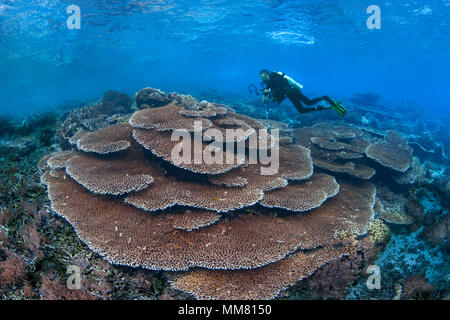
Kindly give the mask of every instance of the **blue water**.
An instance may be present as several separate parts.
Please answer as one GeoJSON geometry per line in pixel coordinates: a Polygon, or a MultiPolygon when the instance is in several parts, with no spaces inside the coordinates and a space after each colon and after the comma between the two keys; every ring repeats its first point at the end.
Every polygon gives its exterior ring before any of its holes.
{"type": "Polygon", "coordinates": [[[304,85],[306,95],[327,94],[336,98],[347,97],[357,92],[377,92],[387,101],[398,102],[411,101],[430,114],[447,117],[450,97],[450,0],[423,1],[419,0],[396,1],[364,0],[240,1],[202,0],[132,0],[128,1],[108,0],[0,0],[0,113],[27,113],[35,110],[55,107],[67,100],[87,100],[101,96],[107,89],[115,89],[132,94],[144,86],[158,87],[164,90],[195,94],[204,90],[215,89],[222,93],[247,94],[248,83],[259,83],[258,72],[263,68],[283,71],[304,85]],[[73,3],[81,8],[81,30],[68,30],[66,8],[73,3]],[[377,4],[381,10],[381,29],[368,30],[366,22],[370,15],[365,11],[370,4],[377,4]]]}

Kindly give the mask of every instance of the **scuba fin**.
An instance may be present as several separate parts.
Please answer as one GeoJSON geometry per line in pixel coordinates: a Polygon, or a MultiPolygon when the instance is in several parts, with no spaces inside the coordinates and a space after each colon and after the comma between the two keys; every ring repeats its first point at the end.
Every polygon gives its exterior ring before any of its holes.
{"type": "Polygon", "coordinates": [[[334,104],[333,104],[332,108],[337,111],[340,116],[344,116],[347,111],[346,110],[341,104],[342,102],[342,100],[338,101],[337,102],[333,100],[334,104]]]}

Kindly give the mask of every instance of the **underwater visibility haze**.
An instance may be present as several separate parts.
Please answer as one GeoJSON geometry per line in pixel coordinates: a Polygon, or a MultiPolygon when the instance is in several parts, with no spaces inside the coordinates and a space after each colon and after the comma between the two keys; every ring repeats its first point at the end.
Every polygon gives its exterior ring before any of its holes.
{"type": "Polygon", "coordinates": [[[284,1],[166,0],[0,0],[0,299],[395,299],[446,300],[450,297],[450,217],[450,1],[288,0],[284,1]],[[214,155],[237,157],[230,145],[243,143],[245,163],[176,162],[172,152],[191,143],[177,144],[170,134],[195,138],[198,132],[204,133],[201,154],[208,152],[207,142],[215,143],[214,155]],[[264,153],[277,158],[275,172],[262,174],[267,163],[252,162],[252,150],[261,158],[264,153]],[[232,140],[224,133],[242,129],[232,140]]]}

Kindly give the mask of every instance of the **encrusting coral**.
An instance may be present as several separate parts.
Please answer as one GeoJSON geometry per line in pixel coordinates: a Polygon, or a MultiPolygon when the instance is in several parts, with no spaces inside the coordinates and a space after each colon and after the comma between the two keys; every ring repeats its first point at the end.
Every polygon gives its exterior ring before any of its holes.
{"type": "Polygon", "coordinates": [[[364,151],[368,144],[357,129],[340,126],[299,129],[293,135],[280,138],[268,134],[264,125],[256,120],[236,113],[225,106],[205,102],[197,103],[191,108],[183,108],[184,103],[196,103],[191,99],[176,96],[179,103],[138,110],[130,119],[129,124],[119,124],[93,132],[80,132],[71,139],[73,150],[45,157],[41,161],[42,181],[47,187],[52,209],[72,224],[79,237],[93,250],[112,263],[156,270],[181,271],[171,282],[173,287],[192,294],[198,298],[257,299],[272,298],[330,261],[338,259],[353,252],[353,246],[343,242],[342,234],[364,236],[374,215],[376,188],[368,181],[348,181],[322,172],[313,159],[339,164],[340,159],[363,159],[348,172],[365,180],[369,180],[373,172],[364,172],[364,151]],[[189,138],[215,128],[221,135],[207,135],[188,163],[180,163],[172,158],[173,148],[194,147],[195,139],[171,142],[173,133],[180,129],[189,138]],[[197,151],[203,155],[213,143],[212,156],[232,154],[233,163],[193,163],[197,151]],[[279,165],[277,170],[253,161],[252,150],[278,155],[279,165]],[[223,134],[230,128],[249,132],[238,139],[224,139],[223,134]],[[233,152],[229,147],[245,141],[244,153],[233,152]],[[323,150],[333,153],[330,159],[323,158],[323,150]],[[313,162],[319,170],[313,171],[313,162]]]}

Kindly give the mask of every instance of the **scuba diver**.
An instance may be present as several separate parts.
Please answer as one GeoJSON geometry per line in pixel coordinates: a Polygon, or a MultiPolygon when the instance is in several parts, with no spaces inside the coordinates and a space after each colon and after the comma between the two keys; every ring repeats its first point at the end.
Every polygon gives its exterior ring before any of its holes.
{"type": "MultiPolygon", "coordinates": [[[[262,89],[263,97],[263,103],[266,104],[266,100],[268,96],[273,101],[279,104],[287,97],[293,104],[299,113],[307,113],[317,111],[333,109],[337,111],[339,115],[343,116],[346,112],[345,108],[340,103],[333,100],[326,96],[319,97],[314,99],[307,98],[301,91],[303,86],[288,76],[282,73],[264,69],[260,71],[260,77],[265,88],[262,89]],[[303,104],[311,106],[321,101],[327,101],[331,106],[324,106],[320,105],[315,108],[304,107],[303,104]]],[[[251,91],[251,87],[254,87],[255,93],[259,95],[257,88],[253,85],[249,85],[249,91],[251,91]]]]}

